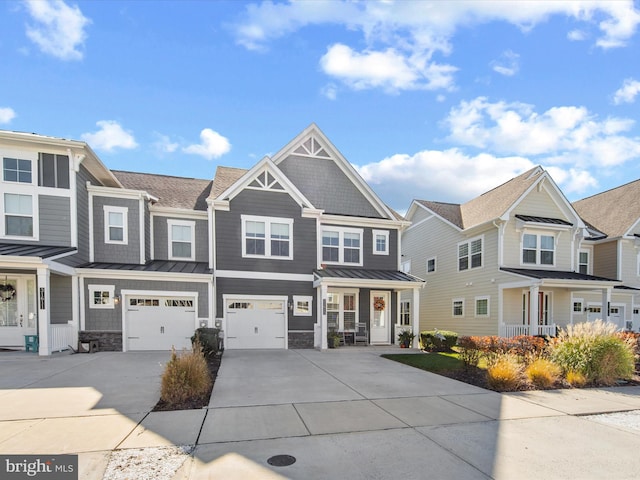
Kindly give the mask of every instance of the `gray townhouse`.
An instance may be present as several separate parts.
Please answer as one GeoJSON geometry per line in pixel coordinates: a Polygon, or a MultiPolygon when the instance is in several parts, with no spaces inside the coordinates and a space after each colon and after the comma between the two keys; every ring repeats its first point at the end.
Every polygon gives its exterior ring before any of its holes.
{"type": "Polygon", "coordinates": [[[419,292],[425,282],[401,270],[400,236],[410,223],[386,206],[314,123],[273,156],[264,158],[249,170],[218,166],[213,179],[197,179],[108,169],[86,142],[0,130],[0,156],[2,160],[0,215],[0,348],[35,348],[42,356],[77,345],[78,338],[98,340],[101,349],[121,351],[136,350],[163,350],[188,348],[193,331],[200,326],[223,328],[226,349],[277,348],[327,348],[327,331],[336,329],[348,336],[364,328],[368,344],[392,344],[399,329],[419,330],[419,292]],[[399,300],[401,294],[412,300],[404,305],[399,300]]]}

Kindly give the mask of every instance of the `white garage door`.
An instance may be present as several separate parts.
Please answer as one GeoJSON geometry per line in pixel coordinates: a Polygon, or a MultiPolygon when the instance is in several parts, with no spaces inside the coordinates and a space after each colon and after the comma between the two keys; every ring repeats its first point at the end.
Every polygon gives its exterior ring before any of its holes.
{"type": "Polygon", "coordinates": [[[286,332],[285,309],[286,301],[278,299],[229,299],[225,300],[226,325],[225,348],[232,349],[281,349],[286,348],[285,336],[286,332]]]}
{"type": "Polygon", "coordinates": [[[195,302],[193,298],[161,296],[129,296],[126,298],[127,332],[128,350],[170,350],[173,346],[178,351],[191,348],[191,337],[194,333],[196,322],[195,302]]]}

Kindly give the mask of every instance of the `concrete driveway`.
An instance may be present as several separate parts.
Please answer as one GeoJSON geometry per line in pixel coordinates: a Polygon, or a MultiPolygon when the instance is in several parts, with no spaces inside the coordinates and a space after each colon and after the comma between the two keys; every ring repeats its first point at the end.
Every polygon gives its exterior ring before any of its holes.
{"type": "Polygon", "coordinates": [[[637,387],[497,394],[380,358],[381,352],[401,350],[369,347],[340,349],[321,352],[310,350],[268,351],[226,351],[208,409],[173,412],[150,412],[159,395],[159,376],[168,358],[167,352],[61,355],[44,359],[26,354],[0,354],[0,453],[79,453],[81,478],[136,478],[144,472],[126,469],[144,464],[140,458],[147,456],[152,468],[170,464],[157,451],[179,445],[191,446],[167,474],[156,472],[153,478],[289,478],[312,479],[337,478],[370,479],[421,478],[637,478],[640,462],[637,452],[640,430],[606,424],[581,414],[640,410],[640,391],[637,387]],[[282,467],[268,465],[268,460],[277,455],[295,456],[295,463],[282,467]],[[117,463],[127,453],[136,458],[124,466],[117,463]]]}

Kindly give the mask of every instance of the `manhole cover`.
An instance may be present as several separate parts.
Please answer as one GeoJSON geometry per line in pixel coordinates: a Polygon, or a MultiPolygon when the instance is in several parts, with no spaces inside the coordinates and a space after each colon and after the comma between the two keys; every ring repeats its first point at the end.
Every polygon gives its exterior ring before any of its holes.
{"type": "Polygon", "coordinates": [[[276,455],[271,457],[267,460],[268,464],[274,466],[282,467],[291,465],[296,462],[296,458],[290,455],[276,455]]]}

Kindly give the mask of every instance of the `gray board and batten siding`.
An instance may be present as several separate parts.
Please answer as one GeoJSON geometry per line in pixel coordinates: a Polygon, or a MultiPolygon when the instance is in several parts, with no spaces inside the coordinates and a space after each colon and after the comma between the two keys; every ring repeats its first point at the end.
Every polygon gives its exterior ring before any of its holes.
{"type": "Polygon", "coordinates": [[[119,198],[105,197],[97,195],[93,197],[93,207],[94,253],[94,261],[99,262],[140,263],[140,251],[139,202],[136,200],[119,198]],[[104,206],[123,207],[127,207],[127,244],[121,244],[105,243],[105,222],[104,206]]]}
{"type": "Polygon", "coordinates": [[[316,220],[312,218],[302,218],[302,208],[288,194],[267,191],[247,190],[243,191],[230,201],[230,211],[215,211],[215,228],[217,257],[216,269],[223,270],[249,271],[306,274],[311,274],[317,263],[316,236],[316,220]],[[293,219],[292,245],[293,251],[293,259],[242,258],[242,223],[241,218],[243,214],[247,215],[293,219]]]}
{"type": "Polygon", "coordinates": [[[90,309],[89,285],[115,285],[115,295],[120,295],[122,290],[130,290],[166,292],[170,291],[183,292],[196,292],[198,296],[198,310],[197,314],[198,318],[209,318],[209,304],[208,295],[209,283],[203,282],[190,282],[162,281],[119,279],[91,278],[84,278],[85,316],[85,330],[122,331],[122,306],[117,306],[111,309],[90,309]]]}
{"type": "Polygon", "coordinates": [[[72,278],[68,276],[63,276],[52,274],[50,277],[50,315],[52,324],[66,324],[72,320],[72,278]]]}
{"type": "Polygon", "coordinates": [[[195,262],[208,262],[208,244],[209,240],[208,229],[208,220],[192,219],[186,220],[182,218],[179,219],[167,216],[153,215],[154,253],[154,259],[159,260],[168,260],[169,256],[168,252],[169,248],[168,243],[168,220],[184,221],[195,222],[195,262]]]}
{"type": "Polygon", "coordinates": [[[223,278],[216,278],[217,311],[216,318],[223,318],[225,306],[223,300],[223,295],[239,295],[287,296],[288,303],[293,301],[293,296],[312,296],[313,300],[311,316],[295,316],[291,310],[288,311],[288,330],[302,330],[313,331],[316,320],[316,289],[314,289],[311,281],[307,282],[278,280],[223,278]]]}
{"type": "Polygon", "coordinates": [[[315,208],[322,209],[328,214],[335,214],[374,218],[382,218],[356,185],[349,179],[333,160],[301,157],[296,155],[290,155],[278,164],[279,168],[312,204],[315,208]]]}

